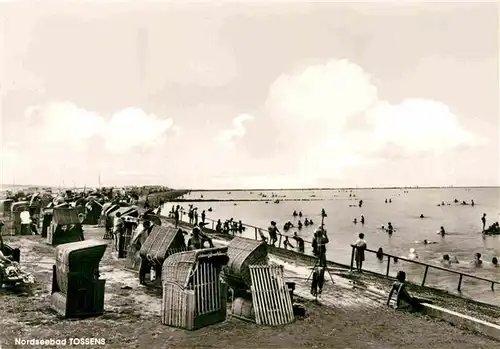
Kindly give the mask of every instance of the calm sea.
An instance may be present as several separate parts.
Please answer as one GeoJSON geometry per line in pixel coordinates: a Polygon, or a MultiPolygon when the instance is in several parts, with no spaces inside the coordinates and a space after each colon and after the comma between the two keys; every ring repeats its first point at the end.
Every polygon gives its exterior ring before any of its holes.
{"type": "MultiPolygon", "coordinates": [[[[242,191],[225,192],[219,191],[192,192],[185,199],[205,199],[256,200],[229,202],[197,202],[193,204],[201,211],[211,207],[213,211],[206,214],[208,218],[225,220],[232,217],[245,223],[267,229],[271,220],[276,221],[281,231],[284,223],[290,219],[296,226],[298,219],[292,216],[293,211],[302,211],[303,218],[313,219],[315,225],[301,229],[292,228],[287,234],[297,231],[305,240],[311,240],[314,229],[320,224],[322,207],[326,210],[325,223],[330,241],[327,253],[328,259],[345,264],[350,264],[351,250],[350,245],[356,240],[359,233],[363,232],[369,248],[376,250],[380,247],[387,253],[407,258],[410,248],[415,248],[420,261],[439,266],[443,253],[458,257],[459,263],[447,267],[466,273],[500,281],[500,267],[494,267],[491,263],[492,257],[500,258],[500,236],[483,236],[481,218],[483,213],[487,213],[487,226],[500,219],[500,188],[443,188],[439,189],[367,189],[345,190],[242,191]],[[477,268],[471,262],[476,252],[482,253],[483,267],[477,268]],[[396,231],[390,236],[380,228],[390,222],[396,231]],[[468,202],[475,201],[475,207],[452,203],[455,199],[468,202]],[[448,234],[443,238],[436,233],[442,225],[448,234]],[[437,243],[426,245],[417,242],[425,239],[437,243]],[[282,201],[278,204],[274,203],[277,198],[294,201],[282,201]],[[359,223],[362,214],[365,218],[364,226],[359,223]],[[358,207],[359,200],[363,200],[363,207],[358,207]],[[391,199],[393,203],[385,203],[385,199],[391,199]],[[443,206],[438,206],[441,202],[450,203],[443,206]],[[358,224],[353,223],[354,217],[358,220],[358,224]],[[424,220],[418,217],[424,213],[424,220]],[[268,198],[263,198],[260,194],[265,194],[268,198]],[[271,197],[273,193],[279,197],[271,197]]],[[[489,283],[463,277],[462,295],[494,304],[500,304],[500,297],[491,292],[489,283]]],[[[455,292],[460,277],[456,274],[430,269],[427,275],[426,284],[455,292]]],[[[401,261],[396,264],[391,262],[390,274],[394,275],[399,270],[405,270],[413,282],[421,282],[425,267],[401,261]]],[[[372,253],[366,253],[365,269],[385,272],[388,262],[379,262],[372,253]]],[[[254,229],[248,229],[243,235],[253,239],[254,229]]],[[[182,203],[187,209],[188,203],[182,203]]]]}

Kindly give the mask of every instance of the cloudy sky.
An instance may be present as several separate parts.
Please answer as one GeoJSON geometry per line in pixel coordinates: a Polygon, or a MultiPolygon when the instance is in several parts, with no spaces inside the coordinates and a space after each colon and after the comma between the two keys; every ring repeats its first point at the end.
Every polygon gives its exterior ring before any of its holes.
{"type": "Polygon", "coordinates": [[[0,79],[1,85],[1,183],[60,185],[97,185],[99,172],[103,185],[156,184],[187,188],[269,188],[424,185],[498,185],[500,181],[499,123],[498,12],[497,3],[319,3],[229,4],[117,4],[29,5],[25,3],[0,4],[2,22],[0,79]]]}

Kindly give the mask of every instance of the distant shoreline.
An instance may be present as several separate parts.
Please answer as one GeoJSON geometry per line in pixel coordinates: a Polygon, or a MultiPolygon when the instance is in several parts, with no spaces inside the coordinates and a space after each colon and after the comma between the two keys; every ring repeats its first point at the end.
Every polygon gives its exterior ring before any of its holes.
{"type": "MultiPolygon", "coordinates": [[[[500,189],[500,186],[429,186],[407,187],[396,186],[394,187],[337,187],[299,188],[273,188],[269,189],[261,188],[255,188],[241,189],[237,188],[215,189],[200,189],[178,188],[172,190],[177,190],[189,192],[233,192],[256,191],[264,192],[279,191],[302,191],[325,190],[374,190],[401,189],[405,190],[416,189],[496,189],[494,188],[500,189]]],[[[55,187],[44,185],[26,185],[18,184],[14,185],[10,184],[1,184],[0,186],[6,190],[14,188],[55,188],[55,187]]],[[[60,189],[68,190],[84,189],[85,187],[65,187],[60,189]]],[[[97,188],[89,186],[85,188],[97,188]]],[[[113,186],[116,188],[120,188],[121,186],[113,186]]],[[[137,187],[141,187],[141,185],[137,185],[137,187]]],[[[131,187],[129,186],[122,186],[125,187],[131,187]]]]}
{"type": "Polygon", "coordinates": [[[366,190],[399,189],[409,190],[410,189],[461,189],[496,188],[500,189],[500,186],[455,186],[451,187],[356,187],[332,188],[300,188],[260,189],[230,189],[232,188],[224,189],[185,189],[191,192],[213,192],[232,191],[236,192],[240,191],[294,191],[317,190],[366,190]]]}

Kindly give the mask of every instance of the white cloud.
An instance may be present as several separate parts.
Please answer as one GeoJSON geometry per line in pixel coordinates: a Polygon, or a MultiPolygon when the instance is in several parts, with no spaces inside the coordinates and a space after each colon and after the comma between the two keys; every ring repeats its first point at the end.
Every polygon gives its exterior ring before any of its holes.
{"type": "Polygon", "coordinates": [[[371,83],[369,75],[360,67],[346,60],[331,60],[323,65],[315,65],[293,75],[281,75],[271,86],[266,106],[269,116],[280,124],[280,134],[286,141],[279,142],[280,149],[279,157],[284,164],[286,158],[302,162],[299,171],[304,175],[314,175],[318,178],[339,176],[347,168],[377,164],[383,161],[384,156],[383,152],[394,147],[405,156],[431,151],[440,154],[448,150],[461,146],[472,146],[480,144],[477,139],[461,126],[458,119],[447,106],[439,102],[421,99],[408,99],[394,105],[380,99],[377,94],[377,88],[371,83]]]}
{"type": "Polygon", "coordinates": [[[75,146],[81,149],[88,145],[88,140],[96,136],[104,137],[104,145],[109,152],[126,152],[139,147],[154,147],[163,143],[167,131],[173,124],[173,120],[161,118],[152,114],[148,114],[139,108],[130,108],[124,109],[112,115],[109,119],[97,113],[80,108],[70,102],[62,102],[28,107],[25,113],[28,119],[28,128],[33,128],[32,122],[41,126],[32,131],[32,136],[36,138],[39,133],[42,137],[42,142],[48,142],[75,146]]]}
{"type": "Polygon", "coordinates": [[[226,145],[230,145],[230,146],[234,145],[234,138],[237,137],[241,138],[246,134],[246,130],[244,126],[244,122],[254,120],[253,116],[246,114],[241,114],[234,119],[232,123],[233,128],[220,131],[216,137],[216,140],[220,143],[226,145]]]}
{"type": "Polygon", "coordinates": [[[295,75],[282,75],[271,85],[267,102],[268,111],[275,118],[286,121],[297,127],[310,129],[309,125],[314,127],[327,125],[329,132],[337,133],[341,131],[348,118],[366,110],[378,101],[377,88],[370,83],[370,77],[358,66],[344,59],[342,60],[333,60],[324,65],[314,65],[295,75]]]}
{"type": "Polygon", "coordinates": [[[376,141],[382,144],[391,144],[402,148],[411,153],[426,151],[434,151],[439,153],[449,149],[463,145],[474,145],[478,144],[476,139],[459,124],[456,116],[451,112],[447,106],[439,102],[427,100],[410,99],[404,101],[397,105],[385,107],[383,112],[373,114],[375,118],[375,128],[374,133],[376,141]]]}
{"type": "Polygon", "coordinates": [[[99,114],[80,108],[69,102],[52,103],[42,106],[31,107],[27,109],[26,114],[30,120],[37,119],[42,122],[42,130],[41,134],[44,140],[50,142],[64,142],[73,143],[88,139],[102,132],[105,122],[99,114]]]}
{"type": "Polygon", "coordinates": [[[104,133],[105,139],[105,145],[108,150],[114,152],[124,152],[137,147],[152,147],[163,144],[165,133],[173,124],[173,119],[163,119],[151,114],[147,114],[142,110],[135,108],[127,108],[113,115],[111,120],[107,126],[104,133]]]}

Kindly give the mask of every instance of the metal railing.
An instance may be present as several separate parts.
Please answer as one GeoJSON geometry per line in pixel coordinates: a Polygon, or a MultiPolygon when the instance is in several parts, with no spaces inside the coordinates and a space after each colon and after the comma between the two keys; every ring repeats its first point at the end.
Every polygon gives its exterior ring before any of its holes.
{"type": "MultiPolygon", "coordinates": [[[[391,259],[396,260],[400,260],[412,263],[416,265],[420,265],[425,267],[425,268],[421,284],[421,286],[425,286],[425,284],[429,268],[443,271],[448,273],[455,274],[459,274],[459,279],[457,289],[457,291],[461,292],[462,281],[464,276],[473,279],[487,282],[491,284],[491,290],[494,291],[494,284],[500,284],[500,282],[485,278],[442,267],[405,258],[392,255],[384,252],[380,253],[376,251],[368,249],[364,249],[365,252],[370,252],[376,254],[382,255],[382,262],[383,258],[387,257],[387,263],[385,276],[389,277],[391,259]]],[[[355,256],[356,250],[356,246],[351,246],[352,250],[350,266],[351,272],[354,267],[355,256]]],[[[376,272],[378,274],[383,275],[383,274],[376,272]]]]}
{"type": "MultiPolygon", "coordinates": [[[[268,230],[264,228],[262,228],[248,224],[242,223],[242,226],[246,228],[250,228],[250,230],[254,229],[254,240],[258,240],[260,236],[260,232],[267,232],[268,230]]],[[[277,232],[278,238],[278,247],[281,246],[283,237],[293,238],[294,236],[295,235],[291,235],[280,232],[277,232]]],[[[213,219],[206,217],[205,216],[205,221],[211,223],[211,227],[210,229],[215,231],[216,225],[218,221],[218,220],[213,219]]],[[[186,216],[188,215],[184,213],[186,212],[181,212],[179,220],[186,223],[190,223],[183,220],[184,215],[186,216]]],[[[312,241],[310,241],[303,239],[304,243],[306,243],[312,246],[312,241]]],[[[231,226],[229,231],[233,231],[231,226]]],[[[198,219],[198,222],[201,222],[201,219],[198,219]]],[[[221,219],[221,223],[223,224],[224,223],[221,219]]]]}
{"type": "MultiPolygon", "coordinates": [[[[451,274],[455,274],[459,275],[459,279],[457,289],[460,293],[462,285],[463,277],[465,277],[489,283],[493,292],[495,284],[500,284],[500,281],[497,281],[469,274],[458,271],[437,266],[389,254],[382,252],[383,258],[387,258],[386,274],[372,271],[370,272],[387,277],[389,277],[391,259],[396,259],[412,263],[415,265],[421,265],[425,267],[423,276],[421,286],[425,286],[426,279],[430,268],[443,271],[451,274]]],[[[267,232],[267,229],[262,228],[248,224],[242,224],[243,227],[253,229],[254,231],[254,239],[258,240],[260,236],[260,232],[267,232]]],[[[293,238],[293,235],[290,235],[278,232],[278,247],[281,248],[283,237],[293,238]]],[[[350,270],[352,271],[354,267],[355,251],[356,247],[352,247],[350,270]]],[[[211,230],[215,230],[215,226],[218,220],[210,219],[212,218],[205,217],[205,221],[211,223],[211,230]]],[[[183,220],[184,215],[187,216],[186,212],[181,212],[180,217],[180,221],[187,223],[189,223],[183,220]]],[[[307,240],[303,239],[305,244],[308,244],[312,246],[312,242],[307,240]]],[[[365,252],[369,252],[377,254],[377,251],[365,249],[365,252]]],[[[307,255],[307,253],[303,252],[302,253],[307,255]]]]}

